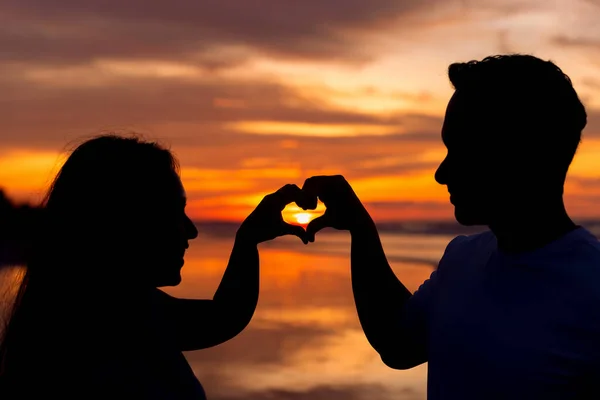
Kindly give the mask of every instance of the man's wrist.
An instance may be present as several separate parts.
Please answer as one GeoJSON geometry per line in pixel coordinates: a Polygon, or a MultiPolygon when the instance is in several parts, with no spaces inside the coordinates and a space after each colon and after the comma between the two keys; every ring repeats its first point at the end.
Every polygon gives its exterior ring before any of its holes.
{"type": "Polygon", "coordinates": [[[362,234],[369,231],[374,230],[376,231],[375,223],[366,210],[365,210],[356,214],[349,229],[351,236],[361,235],[362,234]]]}

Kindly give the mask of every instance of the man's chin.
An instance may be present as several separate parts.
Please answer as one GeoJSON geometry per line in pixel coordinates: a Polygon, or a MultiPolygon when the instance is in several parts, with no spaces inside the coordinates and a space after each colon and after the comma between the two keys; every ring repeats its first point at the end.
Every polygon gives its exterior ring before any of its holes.
{"type": "Polygon", "coordinates": [[[465,226],[469,226],[486,225],[485,220],[479,213],[470,212],[463,209],[456,207],[454,213],[456,221],[461,225],[465,226]]]}

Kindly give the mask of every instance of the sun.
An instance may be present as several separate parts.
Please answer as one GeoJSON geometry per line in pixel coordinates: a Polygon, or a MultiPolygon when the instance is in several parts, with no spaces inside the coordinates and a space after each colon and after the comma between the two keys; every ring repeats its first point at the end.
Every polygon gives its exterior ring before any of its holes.
{"type": "Polygon", "coordinates": [[[309,213],[298,213],[294,214],[294,217],[299,224],[306,224],[310,222],[312,215],[309,213]]]}
{"type": "Polygon", "coordinates": [[[309,223],[316,218],[324,214],[325,210],[325,206],[319,202],[315,210],[304,210],[295,204],[288,204],[281,213],[283,219],[286,223],[294,225],[298,225],[306,228],[309,223]]]}

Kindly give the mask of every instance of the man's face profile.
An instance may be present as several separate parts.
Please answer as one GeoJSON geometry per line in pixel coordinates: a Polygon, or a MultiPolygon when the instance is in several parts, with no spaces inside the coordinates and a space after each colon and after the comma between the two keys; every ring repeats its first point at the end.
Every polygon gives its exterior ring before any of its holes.
{"type": "Polygon", "coordinates": [[[447,149],[447,154],[435,174],[435,178],[438,183],[446,186],[450,195],[450,201],[454,206],[456,220],[463,225],[488,225],[493,216],[492,211],[497,209],[501,198],[508,194],[509,189],[503,181],[507,178],[504,166],[506,158],[493,149],[490,139],[493,129],[493,121],[486,122],[482,117],[481,108],[473,106],[475,100],[467,97],[462,93],[456,91],[450,100],[447,108],[442,131],[442,140],[447,149]]]}

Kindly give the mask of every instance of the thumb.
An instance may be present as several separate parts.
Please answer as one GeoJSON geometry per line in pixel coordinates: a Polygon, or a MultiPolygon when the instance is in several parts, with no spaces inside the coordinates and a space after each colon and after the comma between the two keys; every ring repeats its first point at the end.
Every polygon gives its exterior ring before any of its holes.
{"type": "Polygon", "coordinates": [[[307,227],[306,232],[307,237],[310,242],[314,242],[315,238],[315,234],[319,231],[327,227],[330,227],[330,217],[326,212],[325,214],[313,220],[309,223],[307,227]]]}
{"type": "Polygon", "coordinates": [[[307,233],[306,232],[302,227],[289,224],[284,222],[284,226],[282,230],[282,235],[294,235],[298,237],[302,240],[304,244],[308,243],[307,233]]]}

